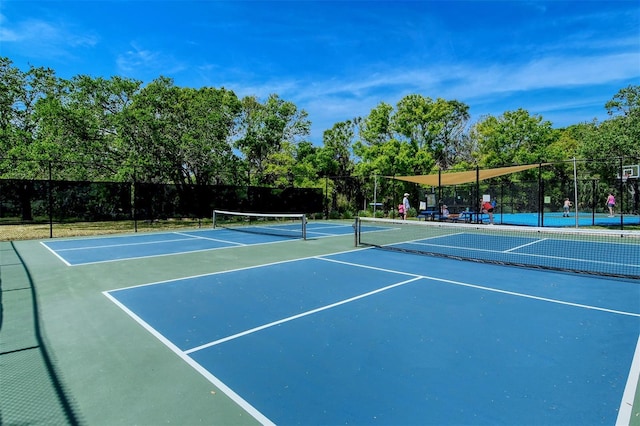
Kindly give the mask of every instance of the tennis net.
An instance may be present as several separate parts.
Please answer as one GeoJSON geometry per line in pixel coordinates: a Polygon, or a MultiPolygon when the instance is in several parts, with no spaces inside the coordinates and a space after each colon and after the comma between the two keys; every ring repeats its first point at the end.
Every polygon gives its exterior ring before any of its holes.
{"type": "Polygon", "coordinates": [[[306,228],[307,220],[305,214],[282,214],[260,213],[237,212],[218,210],[213,210],[213,228],[224,228],[239,231],[298,239],[306,239],[306,228]]]}
{"type": "Polygon", "coordinates": [[[435,222],[403,221],[360,217],[355,220],[356,244],[393,250],[491,263],[548,269],[626,278],[640,279],[640,231],[620,231],[544,228],[504,226],[435,222]]]}

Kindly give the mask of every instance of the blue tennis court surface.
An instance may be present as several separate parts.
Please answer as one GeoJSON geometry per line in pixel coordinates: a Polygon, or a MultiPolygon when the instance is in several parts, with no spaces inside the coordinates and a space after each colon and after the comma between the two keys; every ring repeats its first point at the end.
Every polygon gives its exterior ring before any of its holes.
{"type": "MultiPolygon", "coordinates": [[[[68,265],[78,265],[158,256],[179,254],[249,245],[265,244],[288,241],[289,238],[282,236],[240,231],[225,229],[203,229],[201,230],[144,234],[47,241],[41,243],[68,265]]],[[[307,224],[307,238],[318,238],[349,234],[353,233],[353,226],[334,223],[313,223],[307,224]]],[[[281,228],[291,227],[297,229],[298,225],[282,225],[281,228]]]]}
{"type": "MultiPolygon", "coordinates": [[[[625,225],[640,225],[640,215],[634,214],[625,214],[622,218],[619,214],[611,217],[606,214],[600,213],[594,213],[587,211],[579,212],[577,220],[574,212],[572,211],[569,217],[564,217],[562,212],[554,212],[546,213],[542,216],[537,213],[498,213],[494,215],[495,222],[499,224],[533,226],[560,227],[575,227],[577,223],[580,227],[601,226],[618,226],[622,223],[625,225]]],[[[484,223],[488,222],[488,215],[483,215],[484,223]]]]}
{"type": "Polygon", "coordinates": [[[639,374],[631,369],[640,335],[640,285],[634,280],[615,280],[366,249],[114,290],[103,293],[183,359],[264,424],[481,424],[502,425],[525,424],[614,424],[624,407],[625,384],[639,374]]]}

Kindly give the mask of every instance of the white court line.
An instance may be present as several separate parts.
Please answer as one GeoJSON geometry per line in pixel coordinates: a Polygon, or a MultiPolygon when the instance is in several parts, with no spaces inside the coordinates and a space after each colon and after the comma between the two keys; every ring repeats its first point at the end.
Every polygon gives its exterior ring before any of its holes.
{"type": "Polygon", "coordinates": [[[188,354],[204,349],[247,335],[288,322],[345,304],[400,286],[407,284],[420,279],[420,277],[415,277],[408,280],[394,284],[365,293],[318,308],[304,312],[250,329],[244,331],[200,346],[184,351],[188,354]]]}
{"type": "MultiPolygon", "coordinates": [[[[313,259],[343,264],[351,266],[388,272],[409,276],[412,278],[394,284],[337,302],[244,331],[185,351],[181,350],[170,341],[112,296],[108,290],[102,293],[111,300],[125,312],[173,351],[181,358],[233,400],[247,412],[263,424],[273,425],[271,421],[207,370],[190,357],[191,353],[272,327],[367,297],[400,286],[424,279],[520,297],[586,309],[636,317],[640,317],[640,314],[621,311],[574,303],[492,288],[474,284],[404,272],[400,271],[326,258],[322,256],[312,256],[305,258],[270,263],[270,265],[313,259]]],[[[640,367],[640,338],[638,344],[622,402],[622,406],[628,403],[630,397],[632,403],[640,367]],[[632,382],[633,386],[628,383],[632,382]]],[[[197,277],[208,276],[237,271],[262,267],[268,265],[259,265],[238,269],[208,274],[203,274],[187,278],[169,280],[145,285],[149,285],[184,280],[197,277]]],[[[356,249],[343,252],[344,253],[359,251],[364,249],[356,249]]],[[[624,422],[624,413],[617,419],[624,422]]],[[[631,408],[624,407],[625,413],[629,410],[629,417],[631,408]]]]}
{"type": "MultiPolygon", "coordinates": [[[[91,262],[86,262],[75,264],[69,266],[79,266],[95,264],[114,262],[118,262],[141,259],[157,258],[161,257],[205,252],[207,251],[222,250],[238,248],[235,246],[227,246],[225,247],[218,247],[184,251],[140,256],[121,258],[114,259],[102,260],[91,262]]],[[[282,243],[290,240],[284,240],[282,241],[274,241],[262,243],[251,244],[246,246],[255,246],[275,244],[282,243]]]]}
{"type": "Polygon", "coordinates": [[[218,242],[231,244],[241,246],[246,246],[247,244],[226,240],[207,237],[202,236],[183,233],[179,232],[175,232],[175,234],[179,235],[183,235],[188,236],[193,238],[191,239],[199,239],[218,242]]]}
{"type": "Polygon", "coordinates": [[[588,309],[611,313],[636,317],[640,318],[640,313],[621,311],[570,302],[554,299],[531,295],[488,287],[480,285],[473,284],[452,280],[434,277],[412,274],[371,266],[358,264],[332,259],[319,258],[319,259],[334,262],[387,272],[401,273],[409,275],[414,275],[420,278],[452,284],[466,287],[473,288],[525,298],[549,302],[564,305],[588,309]]]}
{"type": "MultiPolygon", "coordinates": [[[[313,259],[326,260],[317,255],[307,256],[307,257],[284,260],[237,268],[221,271],[194,275],[183,277],[141,284],[109,290],[107,291],[112,292],[140,287],[165,284],[174,282],[223,274],[271,266],[308,260],[313,259]]],[[[336,255],[361,251],[366,250],[370,250],[370,248],[357,248],[334,253],[330,255],[336,255]]],[[[405,274],[409,276],[414,274],[405,274]]]]}
{"type": "Polygon", "coordinates": [[[522,293],[499,289],[452,280],[426,276],[394,270],[359,264],[349,262],[326,258],[319,256],[313,258],[324,261],[338,263],[355,267],[375,270],[403,275],[408,275],[413,277],[413,278],[378,289],[331,304],[272,322],[201,345],[185,351],[188,354],[220,344],[247,335],[278,325],[357,300],[384,291],[422,279],[430,280],[487,291],[551,303],[568,306],[640,318],[640,313],[636,313],[616,310],[594,306],[570,302],[522,293]]]}
{"type": "Polygon", "coordinates": [[[522,248],[540,243],[541,242],[547,240],[547,238],[542,238],[544,239],[538,239],[533,241],[526,244],[523,244],[504,251],[505,252],[510,252],[522,248]]]}
{"type": "Polygon", "coordinates": [[[169,243],[185,241],[194,240],[198,238],[192,237],[190,238],[170,239],[150,241],[139,242],[127,243],[108,245],[104,245],[88,246],[56,249],[59,252],[63,252],[89,250],[108,248],[114,248],[135,246],[148,245],[169,243]]]}
{"type": "Polygon", "coordinates": [[[320,223],[310,222],[307,224],[307,228],[319,228],[323,229],[338,228],[349,228],[353,229],[353,223],[349,224],[330,224],[320,223]]]}
{"type": "Polygon", "coordinates": [[[638,382],[640,379],[640,337],[639,335],[629,374],[623,395],[620,407],[618,411],[618,416],[615,425],[618,426],[629,426],[631,418],[634,400],[638,382]]]}
{"type": "Polygon", "coordinates": [[[73,266],[62,257],[54,250],[50,247],[44,242],[40,242],[41,246],[42,245],[48,250],[56,257],[60,260],[67,266],[73,266]]]}
{"type": "MultiPolygon", "coordinates": [[[[276,244],[290,242],[290,239],[247,244],[224,240],[206,238],[204,239],[230,244],[230,246],[224,247],[216,247],[167,253],[144,255],[130,257],[110,259],[87,262],[83,262],[72,264],[66,261],[44,242],[39,242],[43,245],[64,263],[71,267],[123,261],[153,258],[168,256],[181,255],[195,253],[199,253],[207,251],[220,250],[235,248],[239,246],[243,247],[276,244]]],[[[80,250],[94,248],[107,248],[112,247],[116,248],[122,246],[133,245],[131,244],[118,244],[114,245],[109,245],[101,246],[66,249],[62,249],[58,251],[80,250]]],[[[177,239],[172,240],[163,240],[157,242],[164,242],[187,241],[188,239],[177,239]]],[[[194,237],[192,239],[204,238],[204,237],[194,237]]],[[[146,244],[144,243],[135,243],[138,244],[146,244]]]]}
{"type": "Polygon", "coordinates": [[[323,232],[307,229],[306,234],[307,232],[307,238],[311,235],[321,237],[333,237],[349,235],[351,234],[338,234],[323,232]]]}
{"type": "Polygon", "coordinates": [[[225,384],[225,383],[203,367],[161,334],[132,311],[130,310],[107,292],[102,293],[119,307],[145,329],[163,343],[184,361],[197,371],[250,415],[252,416],[263,425],[276,425],[254,407],[225,384]]]}
{"type": "MultiPolygon", "coordinates": [[[[164,239],[160,240],[101,245],[77,247],[54,249],[48,246],[45,241],[40,243],[44,246],[68,266],[72,266],[61,257],[57,252],[65,252],[111,248],[126,247],[140,245],[147,245],[169,243],[186,241],[199,239],[218,242],[238,246],[257,245],[281,242],[277,241],[264,243],[250,244],[242,243],[230,240],[213,238],[181,232],[171,232],[155,235],[171,234],[184,236],[189,238],[171,239],[164,239]]],[[[92,237],[91,239],[101,240],[105,238],[109,239],[114,238],[136,238],[143,235],[133,235],[98,238],[92,237]]],[[[218,249],[216,247],[211,249],[207,249],[174,253],[170,253],[166,255],[188,253],[206,250],[218,249]]],[[[163,256],[161,255],[141,256],[123,259],[130,259],[163,256]]],[[[61,241],[82,241],[82,239],[74,240],[71,239],[67,240],[58,240],[61,241]]],[[[98,263],[112,261],[110,260],[91,262],[92,263],[98,263]]],[[[153,234],[144,234],[148,236],[153,234]]],[[[122,259],[115,259],[118,260],[124,260],[122,259]]]]}

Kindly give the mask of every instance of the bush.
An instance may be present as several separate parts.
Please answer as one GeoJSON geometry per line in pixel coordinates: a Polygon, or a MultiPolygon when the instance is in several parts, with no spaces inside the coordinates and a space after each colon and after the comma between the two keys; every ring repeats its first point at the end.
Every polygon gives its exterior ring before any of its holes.
{"type": "Polygon", "coordinates": [[[354,217],[354,216],[353,212],[349,211],[345,211],[342,216],[343,219],[353,219],[354,217]]]}
{"type": "Polygon", "coordinates": [[[329,212],[329,219],[340,219],[341,217],[340,212],[335,210],[333,210],[329,212]]]}

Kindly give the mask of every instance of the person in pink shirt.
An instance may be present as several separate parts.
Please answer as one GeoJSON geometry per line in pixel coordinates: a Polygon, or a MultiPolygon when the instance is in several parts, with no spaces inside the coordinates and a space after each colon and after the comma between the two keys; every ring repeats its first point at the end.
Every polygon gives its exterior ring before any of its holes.
{"type": "Polygon", "coordinates": [[[614,215],[615,199],[614,195],[610,192],[608,195],[606,203],[609,210],[609,217],[613,217],[614,215]]]}

